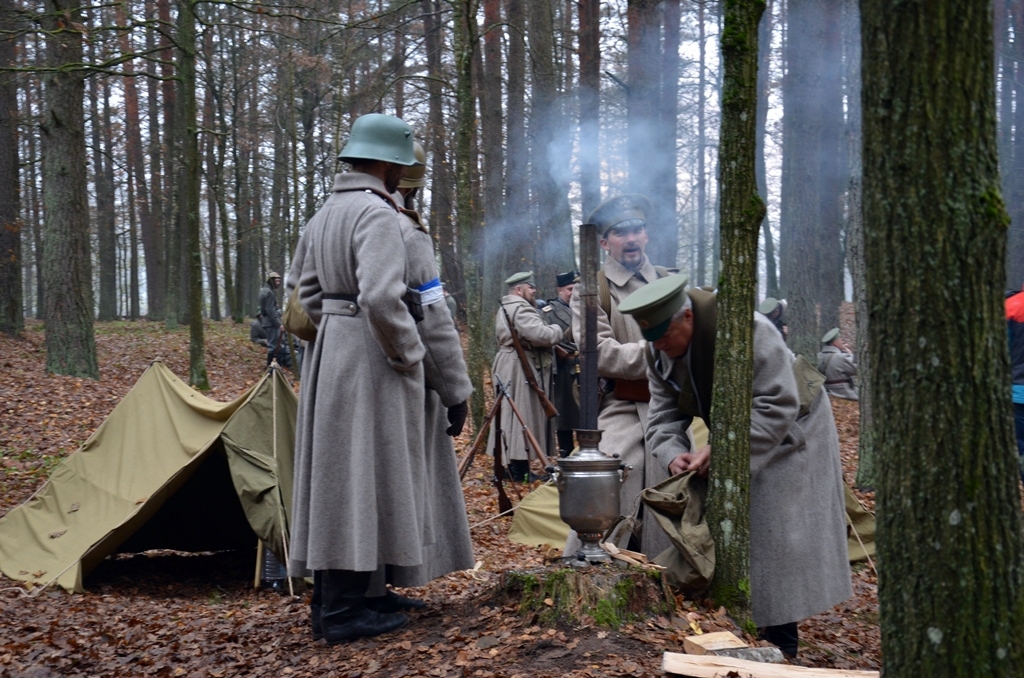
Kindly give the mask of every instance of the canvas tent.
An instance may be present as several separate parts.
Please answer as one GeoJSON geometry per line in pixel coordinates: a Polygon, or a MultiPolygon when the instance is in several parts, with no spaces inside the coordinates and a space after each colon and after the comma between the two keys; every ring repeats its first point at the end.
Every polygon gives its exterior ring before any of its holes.
{"type": "Polygon", "coordinates": [[[110,554],[158,549],[205,551],[255,547],[258,537],[284,561],[293,471],[293,445],[297,398],[279,369],[271,369],[248,391],[229,404],[215,401],[193,390],[160,362],[155,362],[79,450],[63,461],[31,499],[0,518],[0,569],[7,577],[41,586],[54,582],[68,591],[83,592],[83,578],[110,554]]]}

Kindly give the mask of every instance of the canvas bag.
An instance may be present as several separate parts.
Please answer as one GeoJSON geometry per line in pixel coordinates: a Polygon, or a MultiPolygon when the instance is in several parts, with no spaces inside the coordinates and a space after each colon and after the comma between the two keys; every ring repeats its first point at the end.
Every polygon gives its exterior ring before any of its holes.
{"type": "Polygon", "coordinates": [[[654,562],[666,568],[664,575],[668,583],[679,590],[700,591],[707,589],[714,575],[715,561],[715,546],[704,515],[704,506],[707,495],[707,479],[691,471],[676,475],[642,492],[640,496],[646,507],[648,521],[652,517],[666,533],[673,545],[654,558],[654,562]]]}
{"type": "Polygon", "coordinates": [[[304,341],[315,342],[317,334],[317,327],[311,320],[299,301],[298,296],[298,287],[295,287],[289,296],[282,316],[282,322],[286,331],[304,341]]]}

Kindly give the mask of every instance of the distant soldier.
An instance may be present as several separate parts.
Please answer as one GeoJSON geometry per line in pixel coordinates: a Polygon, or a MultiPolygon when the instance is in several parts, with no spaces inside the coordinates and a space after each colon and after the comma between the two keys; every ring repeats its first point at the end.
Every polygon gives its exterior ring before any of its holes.
{"type": "MultiPolygon", "coordinates": [[[[546,324],[535,305],[536,291],[532,272],[518,272],[504,281],[509,291],[501,300],[495,319],[495,337],[499,347],[492,365],[492,374],[501,379],[524,419],[524,423],[539,440],[548,425],[548,420],[538,396],[527,383],[527,369],[541,388],[549,383],[552,370],[552,347],[562,340],[562,331],[559,327],[546,324]],[[528,364],[524,365],[514,346],[512,335],[513,327],[519,338],[528,364]]],[[[522,482],[530,480],[529,458],[520,424],[510,406],[503,403],[500,414],[502,427],[490,426],[488,450],[493,450],[494,436],[504,434],[510,475],[514,481],[522,482]]]]}
{"type": "Polygon", "coordinates": [[[784,341],[788,341],[788,326],[785,321],[784,314],[788,305],[786,300],[779,300],[772,297],[768,297],[758,306],[758,312],[767,317],[780,333],[784,341]]]}
{"type": "Polygon", "coordinates": [[[260,346],[268,347],[268,344],[265,333],[262,327],[260,317],[256,317],[250,324],[250,341],[260,346]]]}
{"type": "Polygon", "coordinates": [[[839,328],[833,328],[822,337],[823,348],[818,354],[818,369],[825,377],[824,387],[829,394],[841,398],[853,400],[858,400],[858,394],[854,378],[857,374],[857,366],[852,351],[839,337],[839,328]]]}
{"type": "Polygon", "coordinates": [[[557,444],[560,456],[565,457],[574,449],[573,432],[579,425],[579,407],[574,389],[578,378],[579,366],[579,351],[572,334],[572,311],[569,304],[578,274],[577,270],[556,275],[557,296],[541,309],[543,316],[548,323],[560,327],[563,332],[562,341],[555,345],[555,368],[552,385],[552,401],[559,413],[557,417],[557,444]]]}
{"type": "Polygon", "coordinates": [[[267,362],[268,366],[275,357],[275,351],[280,352],[282,334],[285,330],[282,323],[281,312],[275,290],[281,286],[282,279],[279,273],[273,271],[268,274],[265,285],[261,288],[259,296],[259,309],[260,321],[268,346],[267,362]]]}

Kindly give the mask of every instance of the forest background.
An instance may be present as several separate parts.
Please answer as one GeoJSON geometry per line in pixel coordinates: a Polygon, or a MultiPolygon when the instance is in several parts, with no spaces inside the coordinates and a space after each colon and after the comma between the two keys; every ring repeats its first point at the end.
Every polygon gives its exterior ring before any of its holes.
{"type": "MultiPolygon", "coordinates": [[[[723,247],[718,215],[726,203],[718,161],[724,72],[718,56],[731,2],[528,2],[524,0],[268,3],[179,0],[79,4],[56,0],[34,3],[0,0],[0,330],[17,335],[28,315],[44,320],[48,372],[98,379],[94,319],[142,318],[190,327],[189,383],[206,389],[204,318],[243,320],[255,312],[257,291],[270,270],[285,270],[301,228],[327,195],[339,150],[355,117],[380,110],[409,120],[428,152],[428,186],[419,199],[437,245],[440,267],[467,331],[476,420],[482,413],[494,307],[507,274],[527,267],[537,272],[542,295],[551,296],[555,274],[577,267],[575,225],[603,200],[626,191],[651,197],[648,252],[654,263],[678,267],[696,284],[720,284],[723,247]]],[[[765,3],[759,33],[755,160],[758,191],[768,204],[758,251],[758,295],[789,298],[790,346],[810,356],[848,294],[854,301],[862,383],[858,484],[874,485],[874,436],[885,435],[892,461],[912,462],[892,478],[910,495],[957,506],[964,488],[985,495],[970,456],[979,448],[1009,462],[1009,416],[998,404],[1006,381],[1006,352],[998,348],[996,285],[1019,290],[1024,274],[1024,150],[1022,82],[1024,2],[997,0],[989,6],[946,0],[915,16],[919,2],[891,9],[923,30],[961,25],[975,43],[957,44],[958,34],[921,42],[917,60],[892,69],[902,33],[882,42],[863,74],[878,78],[862,100],[872,102],[876,136],[861,138],[861,48],[896,22],[872,0],[859,2],[877,32],[860,32],[857,3],[850,0],[775,0],[765,3]],[[943,125],[926,116],[901,126],[885,123],[930,98],[919,89],[906,111],[871,98],[916,68],[934,86],[969,82],[942,103],[943,125]],[[967,300],[947,322],[929,323],[921,280],[944,302],[967,300]],[[914,426],[871,427],[873,392],[914,426]],[[929,493],[914,473],[931,463],[951,475],[929,493]],[[889,354],[889,379],[873,378],[872,361],[889,354]],[[986,155],[990,112],[999,163],[986,155]],[[919,395],[953,388],[952,398],[923,403],[919,395]],[[873,213],[875,236],[865,239],[861,214],[873,213]],[[929,217],[900,231],[907,213],[929,217]],[[915,174],[934,166],[946,183],[915,174]],[[932,340],[929,371],[917,356],[932,340]],[[986,182],[1000,180],[1010,226],[997,190],[986,182]],[[861,178],[884,182],[862,193],[861,178]],[[905,148],[922,152],[894,161],[905,148]]],[[[1020,587],[1019,549],[1014,549],[1004,584],[1020,587]]],[[[985,545],[1000,544],[1013,520],[1001,522],[985,545]]],[[[998,661],[1021,651],[992,646],[998,661]]]]}

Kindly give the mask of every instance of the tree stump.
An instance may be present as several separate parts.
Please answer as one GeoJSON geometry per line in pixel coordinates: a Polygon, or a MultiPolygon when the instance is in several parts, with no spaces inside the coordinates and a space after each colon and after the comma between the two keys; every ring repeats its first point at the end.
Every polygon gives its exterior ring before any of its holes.
{"type": "Polygon", "coordinates": [[[519,614],[533,618],[538,625],[553,626],[560,622],[573,624],[590,623],[615,629],[625,622],[661,615],[669,615],[674,607],[674,599],[667,589],[660,571],[650,568],[613,564],[598,564],[583,568],[568,567],[564,565],[504,572],[496,593],[496,601],[502,604],[519,600],[519,614]]]}

